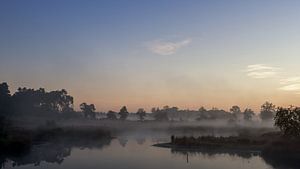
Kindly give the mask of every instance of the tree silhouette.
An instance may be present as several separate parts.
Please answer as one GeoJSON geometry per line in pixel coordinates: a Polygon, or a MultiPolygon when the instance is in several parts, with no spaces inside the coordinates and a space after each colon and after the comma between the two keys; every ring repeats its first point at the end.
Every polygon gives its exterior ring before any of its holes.
{"type": "Polygon", "coordinates": [[[107,115],[106,113],[107,119],[113,120],[117,120],[117,116],[116,115],[117,113],[113,111],[109,110],[111,111],[108,111],[107,115]]]}
{"type": "Polygon", "coordinates": [[[123,106],[120,110],[119,114],[120,116],[120,120],[126,120],[126,118],[127,118],[129,114],[127,110],[126,106],[123,106]]]}
{"type": "Polygon", "coordinates": [[[160,110],[159,108],[155,109],[152,108],[152,113],[155,120],[160,121],[167,121],[169,120],[167,112],[165,109],[160,110]]]}
{"type": "Polygon", "coordinates": [[[234,107],[233,105],[231,109],[230,107],[230,111],[233,115],[233,118],[236,120],[238,120],[241,115],[241,111],[239,106],[235,105],[234,107]]]}
{"type": "Polygon", "coordinates": [[[276,114],[274,118],[275,122],[275,126],[279,127],[282,132],[287,136],[300,136],[300,107],[296,107],[290,106],[289,108],[285,108],[279,107],[276,112],[276,114]]]}
{"type": "Polygon", "coordinates": [[[275,105],[270,102],[269,103],[268,101],[264,103],[261,107],[261,109],[260,116],[263,121],[271,120],[274,116],[275,112],[275,105]]]}
{"type": "Polygon", "coordinates": [[[137,114],[140,120],[143,121],[145,116],[146,116],[146,113],[144,109],[143,108],[139,108],[136,114],[137,114]]]}
{"type": "Polygon", "coordinates": [[[12,97],[12,102],[14,106],[14,111],[19,115],[27,116],[32,115],[55,115],[52,113],[58,113],[73,112],[73,97],[69,95],[68,95],[67,91],[63,89],[61,90],[46,92],[45,89],[41,88],[36,90],[28,88],[18,88],[17,93],[16,91],[12,97]]]}
{"type": "Polygon", "coordinates": [[[200,113],[205,112],[207,111],[202,105],[198,110],[200,113]]]}
{"type": "Polygon", "coordinates": [[[88,118],[95,119],[96,117],[95,109],[96,111],[94,104],[91,104],[89,105],[85,103],[81,103],[83,104],[80,104],[80,109],[81,109],[83,113],[85,118],[88,118]]]}
{"type": "Polygon", "coordinates": [[[253,116],[255,115],[253,111],[249,108],[246,108],[244,111],[244,120],[247,121],[252,121],[253,116]]]}
{"type": "Polygon", "coordinates": [[[0,84],[0,138],[2,138],[6,136],[7,135],[6,131],[6,127],[7,127],[9,123],[7,119],[7,117],[11,115],[11,97],[8,84],[5,82],[0,84]]]}
{"type": "MultiPolygon", "coordinates": [[[[49,107],[51,111],[64,112],[68,112],[73,110],[73,97],[67,94],[67,91],[64,89],[61,90],[53,91],[46,93],[45,94],[45,99],[44,97],[45,102],[45,106],[49,106],[49,107]]],[[[44,92],[44,89],[43,90],[44,92]]]]}
{"type": "Polygon", "coordinates": [[[159,108],[157,107],[158,108],[153,107],[152,109],[151,107],[151,112],[153,113],[157,113],[155,112],[159,111],[159,108]]]}
{"type": "Polygon", "coordinates": [[[0,116],[8,116],[10,114],[11,108],[11,97],[8,84],[5,82],[0,84],[0,116]]]}

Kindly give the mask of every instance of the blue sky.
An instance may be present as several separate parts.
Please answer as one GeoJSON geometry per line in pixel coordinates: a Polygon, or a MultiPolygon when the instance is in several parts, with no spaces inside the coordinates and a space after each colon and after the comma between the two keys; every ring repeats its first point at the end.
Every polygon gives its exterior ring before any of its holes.
{"type": "Polygon", "coordinates": [[[75,97],[76,105],[83,101],[95,103],[98,110],[105,111],[127,105],[132,112],[140,106],[149,109],[153,106],[176,105],[182,108],[197,108],[203,105],[209,108],[215,106],[226,109],[235,104],[257,110],[262,102],[269,100],[279,105],[297,104],[300,92],[299,64],[300,60],[300,36],[299,31],[300,1],[279,1],[274,0],[258,1],[177,1],[173,0],[159,1],[94,1],[90,0],[86,1],[65,0],[61,1],[24,1],[12,0],[0,2],[0,80],[9,82],[13,92],[18,86],[36,87],[44,87],[49,90],[65,88],[75,97]]]}

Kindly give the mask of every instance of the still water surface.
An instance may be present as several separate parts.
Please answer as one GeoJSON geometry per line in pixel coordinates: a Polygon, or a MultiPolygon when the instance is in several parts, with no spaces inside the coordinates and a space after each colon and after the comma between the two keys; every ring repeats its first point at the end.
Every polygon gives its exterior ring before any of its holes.
{"type": "Polygon", "coordinates": [[[110,169],[159,169],[163,168],[168,169],[197,169],[201,168],[214,169],[257,169],[288,168],[297,168],[294,166],[287,166],[283,163],[275,163],[267,159],[267,162],[260,154],[254,153],[249,153],[199,152],[194,152],[178,151],[165,148],[154,147],[153,144],[168,141],[168,137],[139,137],[135,136],[131,137],[125,137],[121,136],[119,137],[104,143],[100,143],[97,145],[91,145],[91,143],[76,144],[76,146],[71,146],[56,144],[55,145],[47,144],[36,146],[32,149],[30,153],[24,156],[8,158],[4,164],[3,168],[32,169],[43,169],[93,169],[97,168],[110,169]]]}

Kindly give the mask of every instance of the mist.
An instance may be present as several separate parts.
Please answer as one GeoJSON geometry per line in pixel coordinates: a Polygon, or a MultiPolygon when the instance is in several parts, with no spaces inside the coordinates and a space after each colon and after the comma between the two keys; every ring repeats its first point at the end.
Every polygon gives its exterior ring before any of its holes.
{"type": "MultiPolygon", "coordinates": [[[[282,141],[281,136],[282,129],[278,121],[281,111],[294,111],[294,109],[276,108],[275,105],[267,101],[261,105],[261,112],[255,112],[248,108],[241,110],[240,106],[234,105],[228,110],[219,109],[215,107],[208,109],[200,106],[198,110],[181,109],[175,106],[153,107],[150,112],[146,112],[143,108],[139,108],[136,112],[128,112],[126,105],[120,108],[120,110],[110,110],[107,112],[98,112],[94,104],[85,102],[80,104],[80,111],[74,110],[74,97],[69,94],[66,89],[48,91],[43,88],[36,89],[21,87],[14,93],[10,93],[9,86],[6,82],[0,84],[1,98],[1,135],[3,142],[0,147],[4,154],[4,158],[2,164],[6,164],[5,160],[12,160],[14,165],[20,166],[34,163],[38,165],[42,162],[62,164],[66,157],[71,156],[74,149],[84,149],[104,151],[116,142],[122,147],[142,145],[152,143],[156,148],[164,147],[170,148],[172,153],[187,154],[193,154],[192,152],[206,153],[208,150],[206,145],[208,141],[212,144],[221,144],[222,146],[234,143],[240,148],[246,148],[252,151],[251,146],[255,151],[262,152],[266,151],[261,149],[262,145],[268,145],[265,149],[270,150],[268,146],[275,143],[269,141],[272,139],[282,141]],[[35,159],[36,152],[45,156],[35,159]],[[225,140],[222,145],[219,140],[225,140]],[[51,149],[50,153],[45,152],[51,149]],[[134,139],[135,143],[131,143],[134,139]],[[206,146],[203,147],[204,142],[206,146]]],[[[233,150],[227,148],[212,150],[217,154],[225,152],[230,154],[233,150]]],[[[269,159],[271,157],[250,153],[250,155],[262,157],[269,159]]]]}

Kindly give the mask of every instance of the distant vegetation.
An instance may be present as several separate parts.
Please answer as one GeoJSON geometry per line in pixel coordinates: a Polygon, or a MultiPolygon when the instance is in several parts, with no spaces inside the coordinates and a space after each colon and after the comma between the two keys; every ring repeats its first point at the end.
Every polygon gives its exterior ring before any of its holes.
{"type": "Polygon", "coordinates": [[[11,125],[11,120],[23,121],[23,119],[35,119],[37,118],[56,121],[56,120],[73,119],[101,120],[103,119],[124,121],[130,119],[131,120],[148,121],[152,120],[157,121],[172,121],[195,121],[224,120],[230,125],[234,125],[242,123],[251,123],[254,121],[273,121],[275,118],[275,126],[282,130],[285,135],[289,135],[298,136],[300,129],[300,112],[298,107],[294,107],[284,108],[280,107],[276,108],[276,106],[270,102],[265,102],[261,107],[260,113],[255,114],[249,107],[242,111],[240,107],[236,105],[232,106],[229,111],[227,111],[213,107],[212,109],[206,109],[202,106],[197,110],[181,110],[177,107],[164,106],[161,110],[159,107],[151,109],[151,113],[147,113],[143,108],[139,108],[136,113],[129,113],[126,106],[124,106],[117,112],[111,110],[106,113],[97,112],[94,104],[84,103],[80,104],[80,111],[74,111],[74,99],[65,89],[53,91],[47,91],[42,88],[38,89],[24,88],[19,88],[15,93],[11,94],[7,83],[0,83],[0,135],[5,135],[6,128],[11,125]]]}
{"type": "MultiPolygon", "coordinates": [[[[44,89],[18,88],[15,93],[10,93],[9,87],[7,83],[0,83],[0,152],[7,153],[29,150],[31,146],[38,142],[47,142],[52,144],[72,142],[72,145],[84,145],[92,146],[87,140],[105,140],[104,143],[109,143],[115,133],[119,134],[123,132],[133,131],[148,132],[165,132],[176,135],[171,138],[172,145],[193,147],[205,145],[205,147],[213,146],[231,148],[246,148],[263,149],[267,152],[281,151],[300,152],[300,112],[300,108],[291,106],[287,108],[277,107],[269,101],[261,105],[260,112],[256,113],[249,108],[243,110],[237,105],[232,106],[228,111],[220,109],[215,107],[208,109],[201,107],[197,110],[182,110],[177,107],[164,106],[163,108],[155,107],[151,109],[151,112],[147,113],[144,108],[140,108],[135,112],[128,112],[127,107],[123,105],[119,111],[110,110],[106,113],[97,111],[94,104],[84,102],[80,104],[80,111],[74,110],[74,99],[65,89],[52,91],[47,91],[44,89]],[[206,136],[212,133],[218,135],[218,133],[231,133],[228,137],[220,136],[216,137],[212,136],[206,136]],[[276,129],[268,127],[264,128],[262,124],[273,123],[276,129]],[[199,137],[185,137],[189,133],[201,135],[199,137]],[[21,125],[36,125],[26,128],[21,125]],[[218,122],[222,122],[223,125],[217,126],[218,122]],[[234,133],[240,133],[237,137],[234,133]],[[79,143],[73,140],[80,140],[79,143]],[[261,133],[258,137],[256,133],[261,133]],[[259,132],[263,131],[265,134],[259,132]]],[[[119,142],[123,144],[123,140],[119,142]]],[[[100,147],[104,146],[100,143],[100,147]]]]}
{"type": "MultiPolygon", "coordinates": [[[[89,119],[95,119],[126,120],[130,117],[135,116],[137,120],[143,121],[152,119],[158,121],[179,121],[194,120],[198,121],[209,120],[218,120],[216,119],[228,120],[228,123],[232,124],[243,121],[250,122],[257,116],[250,108],[246,108],[243,112],[238,105],[231,106],[230,111],[227,111],[213,107],[212,109],[208,110],[201,106],[198,110],[181,110],[177,107],[164,106],[161,110],[159,107],[151,109],[151,113],[147,113],[143,108],[139,108],[136,113],[129,113],[126,106],[124,106],[117,112],[111,110],[106,113],[97,112],[94,104],[82,103],[80,105],[80,111],[74,111],[74,99],[65,89],[47,92],[44,88],[37,89],[25,88],[19,88],[15,93],[11,94],[7,83],[2,83],[0,86],[0,115],[1,117],[0,122],[8,118],[23,118],[38,117],[48,119],[55,119],[59,118],[66,119],[78,118],[89,119]]],[[[260,117],[262,121],[272,120],[275,114],[275,105],[269,102],[265,102],[261,107],[261,111],[258,117],[260,117]]]]}
{"type": "MultiPolygon", "coordinates": [[[[267,102],[262,105],[262,112],[261,116],[264,117],[264,120],[269,120],[273,117],[273,113],[275,113],[275,118],[274,116],[275,123],[274,125],[280,129],[280,132],[275,132],[261,133],[251,134],[246,132],[237,136],[219,137],[212,136],[188,137],[185,136],[177,137],[173,135],[171,137],[171,142],[169,143],[156,144],[156,146],[162,147],[177,148],[182,149],[180,148],[201,149],[206,148],[220,149],[243,150],[258,150],[264,153],[284,152],[285,153],[300,153],[300,107],[291,106],[287,108],[279,107],[276,110],[275,107],[272,103],[267,102]]],[[[238,106],[233,106],[230,110],[232,113],[234,119],[237,119],[241,112],[238,106]]],[[[244,115],[244,120],[250,120],[249,115],[254,113],[250,110],[245,110],[244,115]]]]}

